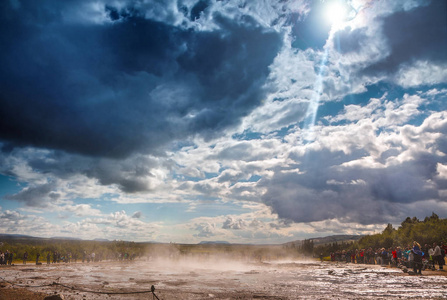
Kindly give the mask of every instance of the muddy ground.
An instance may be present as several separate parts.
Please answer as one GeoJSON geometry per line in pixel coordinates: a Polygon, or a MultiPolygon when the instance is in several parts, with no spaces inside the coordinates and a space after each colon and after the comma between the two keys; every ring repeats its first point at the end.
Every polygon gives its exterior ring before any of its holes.
{"type": "Polygon", "coordinates": [[[369,265],[356,265],[352,264],[308,261],[273,261],[258,263],[244,263],[236,261],[208,259],[204,260],[178,260],[118,262],[76,263],[65,264],[0,266],[0,300],[19,299],[43,299],[45,295],[62,294],[67,299],[156,299],[151,292],[151,285],[155,287],[154,295],[163,300],[178,299],[186,300],[193,299],[447,299],[447,272],[439,271],[425,271],[422,276],[411,276],[398,269],[369,265]]]}

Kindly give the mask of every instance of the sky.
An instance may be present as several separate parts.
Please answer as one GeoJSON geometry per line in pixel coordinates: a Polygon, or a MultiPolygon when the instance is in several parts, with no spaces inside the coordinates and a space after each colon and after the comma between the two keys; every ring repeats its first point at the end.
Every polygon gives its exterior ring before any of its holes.
{"type": "Polygon", "coordinates": [[[0,3],[0,209],[0,233],[24,234],[42,237],[193,243],[204,241],[225,241],[233,243],[274,244],[336,234],[371,234],[381,232],[389,222],[397,227],[407,216],[423,219],[434,212],[442,218],[447,218],[447,1],[389,0],[276,0],[66,0],[7,0],[0,3]]]}

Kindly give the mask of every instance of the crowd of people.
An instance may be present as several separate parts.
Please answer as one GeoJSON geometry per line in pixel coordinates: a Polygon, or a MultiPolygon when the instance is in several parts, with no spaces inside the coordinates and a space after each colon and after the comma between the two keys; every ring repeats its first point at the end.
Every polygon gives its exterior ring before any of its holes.
{"type": "Polygon", "coordinates": [[[421,274],[421,271],[427,269],[436,270],[435,265],[439,266],[438,270],[442,270],[445,263],[445,258],[447,250],[447,245],[442,244],[440,247],[436,242],[432,246],[425,243],[424,247],[421,247],[418,242],[414,241],[412,246],[404,247],[398,247],[371,249],[373,248],[352,250],[345,250],[334,252],[330,254],[331,261],[340,261],[361,264],[375,264],[385,266],[392,266],[396,267],[403,266],[407,268],[412,268],[415,274],[421,274]]]}
{"type": "Polygon", "coordinates": [[[0,265],[11,265],[14,255],[13,253],[7,250],[4,252],[0,251],[0,265]]]}

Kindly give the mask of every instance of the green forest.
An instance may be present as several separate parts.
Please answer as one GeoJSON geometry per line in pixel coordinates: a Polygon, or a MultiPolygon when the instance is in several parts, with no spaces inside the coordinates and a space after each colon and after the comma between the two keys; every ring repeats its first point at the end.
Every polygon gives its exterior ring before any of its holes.
{"type": "Polygon", "coordinates": [[[217,256],[223,258],[229,258],[241,260],[250,260],[277,259],[300,255],[295,249],[290,249],[286,248],[281,245],[255,245],[233,244],[206,244],[142,243],[123,241],[94,241],[38,238],[34,237],[17,237],[4,235],[0,237],[0,252],[6,252],[13,253],[15,263],[23,263],[23,256],[26,251],[28,257],[27,261],[31,263],[35,263],[38,254],[40,263],[46,263],[47,255],[50,254],[50,260],[52,263],[55,252],[63,258],[57,262],[80,262],[87,255],[87,260],[91,259],[91,254],[95,253],[95,261],[108,260],[122,260],[138,258],[147,259],[161,257],[166,258],[191,257],[206,257],[217,256]],[[70,256],[70,261],[65,259],[70,256]]]}
{"type": "Polygon", "coordinates": [[[394,228],[392,224],[388,224],[381,233],[370,235],[366,235],[356,242],[338,243],[333,243],[315,246],[310,241],[306,241],[303,244],[304,251],[309,254],[322,253],[326,255],[332,252],[343,250],[366,249],[371,247],[371,249],[396,247],[398,246],[403,247],[412,246],[413,241],[417,241],[421,245],[427,244],[432,245],[434,241],[439,244],[447,244],[447,219],[441,219],[438,215],[433,212],[431,216],[428,216],[422,221],[415,217],[408,217],[402,222],[398,228],[394,228]]]}
{"type": "Polygon", "coordinates": [[[65,259],[69,256],[72,261],[76,260],[80,261],[85,257],[84,253],[89,255],[95,253],[96,260],[113,259],[118,259],[120,254],[127,254],[127,257],[134,257],[142,254],[146,249],[145,245],[133,242],[119,241],[91,241],[63,239],[50,239],[31,237],[19,237],[3,235],[0,239],[0,252],[6,252],[13,253],[13,257],[14,261],[22,261],[25,253],[27,253],[27,260],[31,262],[36,260],[38,254],[41,262],[45,262],[49,253],[52,261],[55,253],[65,259]]]}

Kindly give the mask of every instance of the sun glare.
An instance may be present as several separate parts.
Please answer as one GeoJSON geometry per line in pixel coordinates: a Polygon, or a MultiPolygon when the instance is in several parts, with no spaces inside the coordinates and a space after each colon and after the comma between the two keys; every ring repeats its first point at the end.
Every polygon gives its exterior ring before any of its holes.
{"type": "Polygon", "coordinates": [[[347,16],[347,11],[346,7],[342,2],[338,1],[331,1],[333,2],[329,3],[325,9],[325,16],[328,21],[329,22],[333,25],[337,25],[345,21],[345,20],[347,16]]]}

